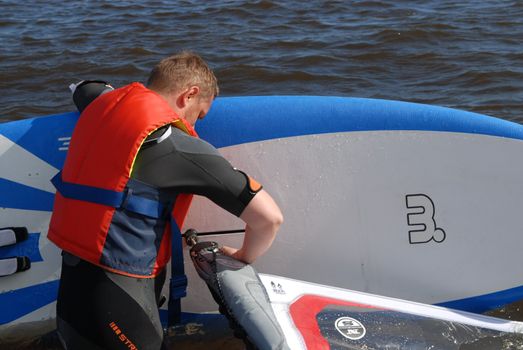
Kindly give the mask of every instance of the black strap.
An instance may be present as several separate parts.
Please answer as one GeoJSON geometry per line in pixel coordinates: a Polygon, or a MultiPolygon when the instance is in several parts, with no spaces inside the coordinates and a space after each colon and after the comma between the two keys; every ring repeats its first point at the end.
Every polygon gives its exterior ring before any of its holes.
{"type": "Polygon", "coordinates": [[[171,215],[171,240],[172,246],[171,269],[170,290],[168,304],[168,326],[170,327],[180,323],[181,321],[181,298],[185,297],[187,292],[187,278],[184,271],[184,269],[182,235],[174,217],[171,215]]]}
{"type": "Polygon", "coordinates": [[[25,256],[21,256],[19,257],[11,257],[3,259],[0,259],[0,277],[3,277],[15,274],[16,273],[28,270],[31,266],[31,262],[29,258],[25,256]]]}
{"type": "Polygon", "coordinates": [[[0,247],[15,244],[28,239],[28,231],[26,227],[6,227],[4,228],[0,228],[0,247]]]}

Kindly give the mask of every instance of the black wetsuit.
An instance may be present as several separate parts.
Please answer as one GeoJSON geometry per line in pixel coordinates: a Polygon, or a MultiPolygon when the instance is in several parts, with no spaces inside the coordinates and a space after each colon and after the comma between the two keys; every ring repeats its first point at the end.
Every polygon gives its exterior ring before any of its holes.
{"type": "MultiPolygon", "coordinates": [[[[166,277],[164,271],[155,278],[134,278],[111,272],[64,252],[57,308],[57,324],[60,337],[67,350],[100,349],[119,349],[160,350],[163,345],[163,331],[158,312],[160,293],[166,277]]],[[[192,137],[173,127],[167,126],[156,131],[147,138],[137,156],[131,177],[135,179],[173,193],[190,193],[205,196],[234,215],[239,216],[255,194],[249,190],[249,182],[245,174],[233,168],[218,152],[215,148],[203,140],[192,137]]],[[[84,90],[75,91],[75,102],[80,110],[101,93],[108,89],[101,83],[84,84],[84,90]]]]}

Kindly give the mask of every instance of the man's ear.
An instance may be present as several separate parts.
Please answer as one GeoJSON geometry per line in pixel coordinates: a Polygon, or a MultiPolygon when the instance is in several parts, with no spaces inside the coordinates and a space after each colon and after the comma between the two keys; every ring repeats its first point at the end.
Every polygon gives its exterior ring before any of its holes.
{"type": "Polygon", "coordinates": [[[198,96],[200,92],[200,88],[197,86],[191,86],[178,96],[176,102],[178,108],[182,109],[184,108],[190,103],[198,96]]]}
{"type": "Polygon", "coordinates": [[[200,92],[200,88],[197,86],[191,86],[187,91],[186,95],[187,99],[188,100],[196,98],[199,94],[200,92]]]}
{"type": "Polygon", "coordinates": [[[183,110],[186,106],[186,101],[185,92],[176,97],[176,107],[181,110],[183,110]]]}

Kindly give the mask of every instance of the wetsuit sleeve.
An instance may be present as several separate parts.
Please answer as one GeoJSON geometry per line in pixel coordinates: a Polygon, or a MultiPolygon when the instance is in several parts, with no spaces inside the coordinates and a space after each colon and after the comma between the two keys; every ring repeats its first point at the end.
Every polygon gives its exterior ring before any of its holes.
{"type": "Polygon", "coordinates": [[[234,168],[213,146],[202,140],[190,136],[175,128],[172,128],[172,135],[164,141],[149,147],[143,147],[138,154],[133,171],[132,177],[146,183],[177,193],[190,193],[205,196],[224,209],[237,216],[241,214],[250,201],[262,187],[258,183],[243,172],[234,168]]]}

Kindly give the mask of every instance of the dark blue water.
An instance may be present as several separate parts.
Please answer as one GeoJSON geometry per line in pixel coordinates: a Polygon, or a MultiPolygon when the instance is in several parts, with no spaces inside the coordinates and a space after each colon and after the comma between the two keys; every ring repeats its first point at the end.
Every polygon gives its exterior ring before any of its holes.
{"type": "Polygon", "coordinates": [[[0,1],[0,121],[73,110],[67,87],[74,80],[99,77],[119,86],[131,81],[144,81],[153,65],[165,56],[182,49],[189,49],[200,53],[214,68],[220,82],[222,95],[299,94],[352,96],[411,101],[465,109],[523,123],[523,1],[472,0],[461,2],[442,0],[408,1],[254,1],[234,0],[214,2],[194,1],[101,2],[85,0],[55,3],[44,1],[0,1]]]}
{"type": "MultiPolygon", "coordinates": [[[[243,95],[328,95],[379,98],[425,103],[473,111],[523,123],[523,1],[494,0],[342,1],[300,1],[296,0],[262,1],[229,0],[223,1],[62,1],[0,1],[0,122],[74,110],[67,85],[82,79],[103,79],[118,87],[132,81],[145,81],[152,66],[166,56],[183,49],[192,50],[202,55],[214,69],[224,96],[243,95]]],[[[42,349],[56,349],[56,341],[48,345],[41,345],[42,349]]],[[[517,319],[523,319],[517,305],[513,313],[517,319]]]]}

